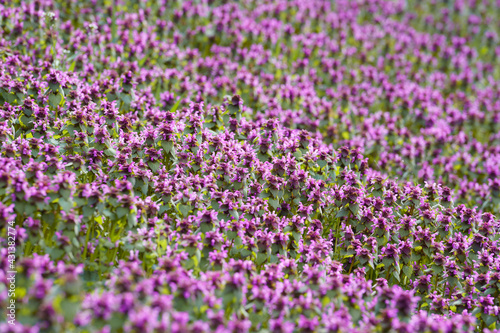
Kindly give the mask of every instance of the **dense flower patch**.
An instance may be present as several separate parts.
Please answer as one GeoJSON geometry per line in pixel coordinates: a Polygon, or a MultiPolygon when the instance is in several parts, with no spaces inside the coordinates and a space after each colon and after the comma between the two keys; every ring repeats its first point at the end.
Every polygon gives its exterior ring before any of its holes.
{"type": "MultiPolygon", "coordinates": [[[[15,229],[16,326],[1,322],[0,332],[390,332],[467,332],[499,329],[500,277],[498,210],[500,206],[500,114],[497,54],[498,10],[495,3],[458,2],[448,5],[429,2],[365,1],[266,1],[109,2],[60,2],[47,0],[1,4],[0,77],[0,239],[1,281],[8,285],[10,235],[15,229]]],[[[11,298],[3,283],[0,287],[0,306],[5,310],[11,298]]]]}

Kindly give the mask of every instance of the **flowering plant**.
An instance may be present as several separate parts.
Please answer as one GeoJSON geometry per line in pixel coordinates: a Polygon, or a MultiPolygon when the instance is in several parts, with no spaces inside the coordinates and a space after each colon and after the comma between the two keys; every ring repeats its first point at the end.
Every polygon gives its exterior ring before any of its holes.
{"type": "Polygon", "coordinates": [[[0,281],[0,307],[16,302],[15,324],[0,322],[0,332],[467,332],[500,330],[500,278],[499,221],[494,215],[500,208],[500,119],[497,26],[499,12],[494,3],[469,1],[448,4],[431,1],[242,1],[189,1],[173,3],[164,1],[70,2],[48,0],[31,2],[15,1],[0,5],[0,142],[0,281]],[[16,271],[16,291],[9,293],[9,271],[16,271]]]}

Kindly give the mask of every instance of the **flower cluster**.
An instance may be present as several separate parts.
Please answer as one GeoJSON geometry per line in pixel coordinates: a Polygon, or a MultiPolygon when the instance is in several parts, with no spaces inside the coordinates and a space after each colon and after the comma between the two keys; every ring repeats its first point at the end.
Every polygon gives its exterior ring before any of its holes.
{"type": "Polygon", "coordinates": [[[7,235],[10,224],[16,228],[17,282],[17,327],[0,322],[0,332],[399,332],[453,332],[494,331],[500,329],[500,221],[492,214],[500,210],[500,83],[495,61],[499,58],[497,4],[490,1],[459,1],[447,5],[431,1],[326,1],[140,1],[95,2],[46,0],[30,2],[20,1],[0,5],[0,244],[0,308],[7,305],[7,235]]]}

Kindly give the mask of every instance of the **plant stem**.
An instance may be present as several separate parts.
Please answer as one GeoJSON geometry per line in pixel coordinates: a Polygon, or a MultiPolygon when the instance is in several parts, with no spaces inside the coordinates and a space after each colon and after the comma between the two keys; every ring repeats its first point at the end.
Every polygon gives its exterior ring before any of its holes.
{"type": "Polygon", "coordinates": [[[27,241],[25,248],[24,254],[26,257],[30,255],[30,252],[32,248],[32,246],[30,242],[31,241],[27,241]]]}
{"type": "Polygon", "coordinates": [[[339,251],[338,248],[338,240],[340,236],[339,227],[340,229],[340,218],[337,218],[337,224],[335,228],[335,257],[338,261],[340,259],[337,255],[339,251]]]}
{"type": "Polygon", "coordinates": [[[234,239],[233,239],[230,244],[228,251],[228,255],[229,254],[232,248],[234,241],[234,239]]]}
{"type": "MultiPolygon", "coordinates": [[[[83,256],[83,260],[85,260],[87,255],[89,239],[90,238],[90,234],[92,230],[93,226],[93,225],[92,221],[88,227],[86,237],[85,246],[83,256]]],[[[93,219],[92,220],[93,222],[93,219]]]]}
{"type": "Polygon", "coordinates": [[[355,261],[355,257],[353,257],[352,260],[348,273],[349,275],[351,272],[355,261]]]}

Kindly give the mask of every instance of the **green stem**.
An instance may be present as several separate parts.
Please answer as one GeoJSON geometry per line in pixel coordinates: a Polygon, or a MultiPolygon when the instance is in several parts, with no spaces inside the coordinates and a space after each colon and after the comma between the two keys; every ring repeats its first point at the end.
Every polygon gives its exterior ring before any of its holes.
{"type": "Polygon", "coordinates": [[[114,251],[113,254],[111,261],[112,264],[115,260],[119,247],[120,246],[117,246],[114,251]]]}
{"type": "Polygon", "coordinates": [[[27,258],[31,253],[30,252],[33,247],[32,246],[30,241],[27,241],[25,248],[24,254],[27,258]]]}
{"type": "Polygon", "coordinates": [[[160,247],[160,241],[161,233],[160,231],[157,235],[157,239],[156,243],[157,247],[156,250],[159,258],[161,256],[160,247]]]}
{"type": "Polygon", "coordinates": [[[413,216],[413,214],[415,206],[416,205],[412,204],[410,210],[410,216],[413,216]]]}
{"type": "Polygon", "coordinates": [[[57,223],[57,222],[59,218],[58,213],[56,213],[54,219],[53,223],[49,228],[50,235],[48,239],[49,240],[51,241],[52,246],[55,245],[55,241],[52,240],[54,237],[56,231],[57,223]]]}
{"type": "Polygon", "coordinates": [[[338,257],[338,253],[340,252],[338,248],[338,240],[340,236],[340,230],[339,232],[340,224],[340,218],[337,218],[337,223],[335,229],[335,257],[338,261],[340,258],[338,257]]]}
{"type": "Polygon", "coordinates": [[[355,261],[355,257],[353,257],[352,260],[348,273],[348,276],[351,272],[355,261]]]}
{"type": "MultiPolygon", "coordinates": [[[[90,237],[91,231],[93,227],[93,223],[92,222],[88,225],[87,229],[85,245],[83,256],[83,260],[85,260],[87,255],[89,239],[90,237]]],[[[93,222],[93,219],[92,220],[93,222]]]]}
{"type": "Polygon", "coordinates": [[[234,239],[233,239],[230,244],[229,249],[228,247],[228,252],[227,253],[229,254],[232,248],[234,241],[234,239]]]}

